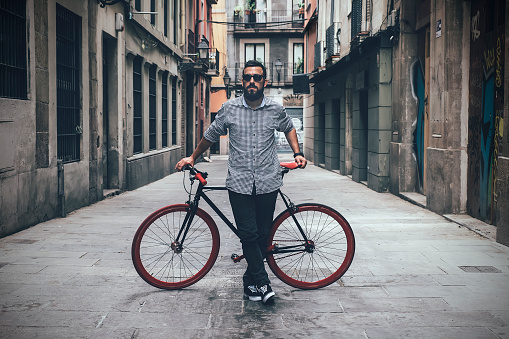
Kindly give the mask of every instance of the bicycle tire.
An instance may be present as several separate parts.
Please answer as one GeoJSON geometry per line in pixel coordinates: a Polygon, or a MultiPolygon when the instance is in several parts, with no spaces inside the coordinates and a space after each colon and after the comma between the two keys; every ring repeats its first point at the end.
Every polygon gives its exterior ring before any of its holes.
{"type": "MultiPolygon", "coordinates": [[[[312,204],[301,204],[296,206],[295,216],[309,240],[314,243],[314,250],[310,253],[304,250],[291,253],[267,253],[267,262],[273,273],[281,280],[290,286],[302,289],[315,289],[327,286],[335,282],[342,277],[352,263],[355,250],[355,240],[353,232],[347,220],[338,212],[328,206],[310,203],[312,204]]],[[[280,247],[304,244],[304,240],[289,211],[285,210],[274,221],[268,239],[269,246],[277,243],[280,247]]]]}
{"type": "Polygon", "coordinates": [[[178,204],[164,207],[156,211],[147,217],[139,227],[133,239],[131,252],[133,264],[141,278],[154,287],[171,290],[185,288],[197,282],[209,272],[217,258],[220,245],[220,238],[217,226],[209,214],[198,208],[181,250],[172,248],[173,244],[189,208],[188,204],[178,204]]]}

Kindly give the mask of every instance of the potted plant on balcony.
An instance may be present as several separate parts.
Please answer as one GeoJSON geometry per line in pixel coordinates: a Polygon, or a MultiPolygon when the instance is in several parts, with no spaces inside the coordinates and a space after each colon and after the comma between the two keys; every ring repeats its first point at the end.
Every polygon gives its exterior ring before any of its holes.
{"type": "Polygon", "coordinates": [[[243,11],[243,7],[240,5],[238,5],[234,7],[234,18],[238,18],[241,17],[243,11]]]}
{"type": "Polygon", "coordinates": [[[299,17],[303,18],[304,14],[304,10],[305,4],[302,2],[297,5],[299,9],[299,17]]]}
{"type": "Polygon", "coordinates": [[[245,4],[245,14],[248,15],[252,14],[256,9],[256,5],[255,1],[253,1],[247,0],[245,4]]]}

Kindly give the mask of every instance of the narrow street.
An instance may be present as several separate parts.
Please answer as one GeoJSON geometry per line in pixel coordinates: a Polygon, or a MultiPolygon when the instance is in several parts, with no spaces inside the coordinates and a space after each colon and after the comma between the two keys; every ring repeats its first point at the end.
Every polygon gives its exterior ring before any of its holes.
{"type": "MultiPolygon", "coordinates": [[[[283,190],[295,203],[318,202],[334,207],[349,220],[356,237],[356,253],[351,268],[337,283],[319,290],[298,290],[284,284],[270,273],[276,297],[273,307],[243,299],[242,278],[245,262],[234,264],[230,259],[230,254],[240,252],[240,243],[221,221],[217,219],[221,235],[221,250],[216,264],[205,278],[191,287],[177,291],[158,290],[144,282],[136,273],[130,258],[132,236],[144,218],[161,206],[186,201],[182,173],[173,174],[141,188],[112,197],[76,211],[63,218],[53,219],[0,240],[0,338],[378,338],[509,338],[509,248],[389,193],[378,193],[341,175],[311,165],[304,170],[294,170],[286,176],[283,190]]],[[[213,156],[210,163],[198,163],[197,168],[208,172],[210,185],[223,185],[226,175],[226,157],[213,156]]],[[[219,192],[208,195],[232,218],[226,192],[219,192]]],[[[203,208],[214,216],[213,212],[203,204],[203,208]]]]}

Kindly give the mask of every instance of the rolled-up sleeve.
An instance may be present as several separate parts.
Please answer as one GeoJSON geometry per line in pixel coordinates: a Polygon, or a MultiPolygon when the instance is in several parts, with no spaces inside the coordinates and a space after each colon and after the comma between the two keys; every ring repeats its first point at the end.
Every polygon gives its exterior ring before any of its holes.
{"type": "Polygon", "coordinates": [[[278,126],[277,131],[285,133],[291,132],[290,131],[295,128],[291,119],[286,112],[286,111],[283,107],[279,114],[278,119],[278,126]]]}
{"type": "Polygon", "coordinates": [[[221,135],[227,135],[227,115],[226,111],[222,105],[215,119],[211,124],[204,134],[204,138],[210,142],[215,143],[219,141],[221,135]]]}

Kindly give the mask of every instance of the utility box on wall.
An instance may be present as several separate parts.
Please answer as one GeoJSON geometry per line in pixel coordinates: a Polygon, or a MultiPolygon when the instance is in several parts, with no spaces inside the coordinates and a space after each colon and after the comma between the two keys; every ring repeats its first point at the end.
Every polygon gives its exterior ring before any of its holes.
{"type": "Polygon", "coordinates": [[[0,121],[0,173],[15,169],[14,168],[14,162],[15,144],[14,142],[15,134],[14,121],[0,121]]]}

